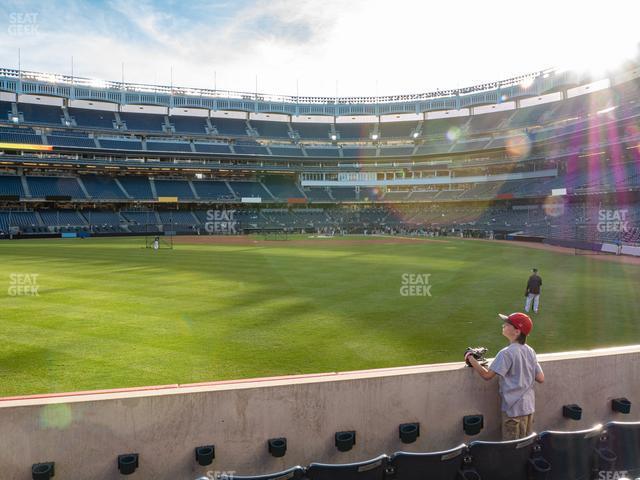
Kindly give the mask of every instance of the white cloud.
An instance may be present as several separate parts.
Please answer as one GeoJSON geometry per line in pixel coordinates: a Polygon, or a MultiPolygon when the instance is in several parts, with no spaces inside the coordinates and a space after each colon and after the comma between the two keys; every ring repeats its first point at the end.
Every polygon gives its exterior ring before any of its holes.
{"type": "MultiPolygon", "coordinates": [[[[120,80],[120,63],[125,62],[125,81],[168,84],[172,65],[174,84],[195,87],[212,87],[215,72],[219,89],[254,91],[256,74],[261,92],[295,94],[297,80],[301,95],[335,95],[337,82],[339,95],[361,95],[413,93],[466,86],[565,64],[599,66],[632,54],[640,35],[635,23],[640,13],[640,2],[629,2],[621,9],[604,2],[589,2],[540,0],[534,4],[502,0],[479,2],[445,2],[361,0],[349,1],[280,0],[219,3],[160,4],[147,1],[134,3],[115,0],[100,10],[87,3],[62,2],[66,8],[49,4],[32,4],[42,10],[39,34],[31,37],[6,36],[6,42],[0,42],[0,65],[14,67],[18,47],[22,49],[23,68],[68,74],[73,54],[76,75],[120,80]]],[[[15,2],[2,11],[27,7],[15,2]]]]}

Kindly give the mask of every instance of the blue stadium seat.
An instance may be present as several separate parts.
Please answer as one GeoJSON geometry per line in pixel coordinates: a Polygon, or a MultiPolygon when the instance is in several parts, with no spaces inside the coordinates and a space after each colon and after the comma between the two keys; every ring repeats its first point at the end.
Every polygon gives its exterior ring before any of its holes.
{"type": "Polygon", "coordinates": [[[451,143],[447,142],[447,141],[443,139],[436,142],[432,141],[419,146],[416,152],[417,155],[423,155],[440,154],[448,152],[451,147],[451,143]]]}
{"type": "Polygon", "coordinates": [[[46,226],[56,226],[60,227],[65,226],[83,226],[87,224],[77,211],[73,210],[54,210],[52,211],[48,210],[46,211],[41,211],[40,215],[46,226]]]}
{"type": "Polygon", "coordinates": [[[114,129],[113,122],[114,124],[115,118],[114,113],[110,111],[76,108],[70,107],[68,110],[70,116],[75,119],[76,125],[80,127],[88,127],[112,130],[114,129]]]}
{"type": "Polygon", "coordinates": [[[356,192],[354,187],[332,187],[331,192],[336,201],[356,201],[356,192]]]}
{"type": "Polygon", "coordinates": [[[402,139],[408,139],[418,126],[418,121],[400,121],[398,122],[383,122],[379,124],[381,138],[386,140],[387,139],[395,138],[402,139]]]}
{"type": "Polygon", "coordinates": [[[234,194],[230,191],[225,182],[219,181],[194,180],[192,183],[200,199],[227,199],[227,200],[235,198],[234,194]]]}
{"type": "Polygon", "coordinates": [[[20,197],[24,197],[24,193],[20,176],[0,176],[0,195],[16,195],[20,197]]]}
{"type": "Polygon", "coordinates": [[[135,199],[153,199],[154,197],[150,185],[148,177],[140,176],[134,176],[128,177],[118,177],[119,182],[130,196],[135,199]]]}
{"type": "Polygon", "coordinates": [[[380,189],[376,188],[367,188],[361,187],[359,193],[359,200],[364,201],[375,201],[379,200],[383,197],[383,193],[380,189]]]}
{"type": "Polygon", "coordinates": [[[303,156],[302,149],[298,146],[275,146],[271,145],[269,148],[273,156],[283,156],[296,157],[298,158],[303,156]]]}
{"type": "Polygon", "coordinates": [[[212,143],[202,143],[194,142],[194,145],[197,153],[217,153],[230,154],[231,152],[230,146],[228,144],[212,143]]]}
{"type": "Polygon", "coordinates": [[[38,104],[31,104],[19,103],[17,107],[19,112],[23,114],[24,121],[28,123],[45,124],[62,125],[63,112],[59,106],[44,105],[38,104]]]}
{"type": "Polygon", "coordinates": [[[177,133],[206,134],[206,117],[178,116],[170,116],[169,121],[174,127],[175,132],[177,133]]]}
{"type": "Polygon", "coordinates": [[[0,142],[18,143],[29,144],[41,145],[43,142],[41,136],[33,134],[33,130],[29,129],[0,129],[0,142]]]}
{"type": "Polygon", "coordinates": [[[83,212],[84,217],[89,225],[100,226],[110,226],[115,227],[119,226],[122,222],[122,220],[117,212],[88,210],[83,212]]]}
{"type": "Polygon", "coordinates": [[[197,223],[196,220],[189,211],[162,211],[158,213],[160,218],[163,224],[181,224],[194,225],[197,223]]]}
{"type": "Polygon", "coordinates": [[[568,479],[583,480],[589,479],[592,474],[593,462],[602,432],[602,426],[598,425],[590,429],[578,431],[546,431],[540,434],[539,442],[540,450],[534,457],[544,459],[548,464],[550,471],[544,476],[545,480],[564,480],[568,479]]]}
{"type": "Polygon", "coordinates": [[[297,132],[301,139],[327,140],[329,139],[330,125],[329,123],[292,123],[292,129],[297,132]]]}
{"type": "Polygon", "coordinates": [[[331,464],[311,463],[307,469],[306,475],[309,480],[384,480],[388,464],[390,458],[386,455],[381,455],[373,459],[367,461],[344,464],[331,464]]]}
{"type": "Polygon", "coordinates": [[[245,182],[237,181],[235,182],[229,182],[229,184],[238,197],[258,197],[266,199],[270,199],[271,198],[267,191],[263,187],[261,183],[257,182],[245,182]]]}
{"type": "Polygon", "coordinates": [[[445,451],[425,453],[397,452],[392,455],[390,463],[394,474],[393,479],[398,480],[457,480],[459,472],[461,468],[464,454],[466,450],[466,444],[461,444],[454,448],[445,451]]]}
{"type": "Polygon", "coordinates": [[[557,102],[534,106],[517,108],[514,114],[511,118],[508,125],[505,126],[505,129],[529,126],[533,126],[544,123],[545,117],[549,117],[555,107],[557,102]]]}
{"type": "Polygon", "coordinates": [[[413,154],[414,149],[414,145],[408,145],[406,146],[396,146],[382,147],[380,154],[380,156],[384,157],[389,156],[408,156],[413,154]]]}
{"type": "Polygon", "coordinates": [[[471,151],[483,149],[489,142],[492,139],[488,138],[484,138],[480,139],[469,139],[465,141],[460,141],[455,144],[451,150],[451,152],[471,151]]]}
{"type": "Polygon", "coordinates": [[[126,198],[123,192],[118,186],[113,178],[105,176],[91,175],[85,175],[80,177],[87,191],[91,198],[100,199],[121,199],[126,198]]]}
{"type": "Polygon", "coordinates": [[[0,231],[9,232],[10,227],[34,227],[39,225],[37,218],[33,212],[17,212],[14,211],[10,212],[0,212],[0,231]]]}
{"type": "Polygon", "coordinates": [[[305,469],[300,466],[296,466],[280,472],[262,475],[254,475],[246,476],[233,474],[227,477],[223,474],[220,478],[220,480],[291,480],[295,480],[304,478],[305,469]]]}
{"type": "Polygon", "coordinates": [[[339,148],[335,147],[315,148],[307,147],[305,149],[309,157],[339,157],[339,148]]]}
{"type": "Polygon", "coordinates": [[[342,123],[334,125],[336,130],[339,133],[339,137],[341,140],[352,139],[350,140],[361,139],[369,139],[370,135],[374,128],[374,124],[370,123],[366,124],[360,124],[356,123],[352,124],[348,123],[342,123]]]}
{"type": "Polygon", "coordinates": [[[172,141],[154,141],[148,140],[146,146],[148,151],[157,151],[180,152],[191,152],[190,143],[186,142],[172,141]]]}
{"type": "Polygon", "coordinates": [[[100,138],[99,142],[102,148],[108,149],[131,150],[142,150],[142,144],[140,140],[115,139],[111,138],[100,138]]]}
{"type": "Polygon", "coordinates": [[[461,117],[457,117],[433,119],[429,119],[423,122],[422,131],[423,136],[429,136],[436,135],[440,136],[444,135],[453,128],[462,129],[469,120],[469,117],[463,116],[461,117]]]}
{"type": "Polygon", "coordinates": [[[249,141],[239,141],[234,145],[234,149],[237,154],[263,155],[268,155],[267,148],[255,142],[249,141]]]}
{"type": "Polygon", "coordinates": [[[91,148],[96,148],[96,145],[94,139],[79,135],[77,137],[69,135],[51,135],[47,136],[49,145],[61,147],[68,147],[91,148]]]}
{"type": "Polygon", "coordinates": [[[12,113],[12,102],[0,101],[0,122],[5,122],[9,123],[10,120],[9,120],[12,113]]]}
{"type": "Polygon", "coordinates": [[[307,196],[311,201],[324,202],[333,202],[333,199],[329,195],[328,191],[323,187],[307,187],[304,191],[307,196]]]}
{"type": "Polygon", "coordinates": [[[158,196],[169,197],[177,197],[180,199],[193,199],[194,195],[187,181],[183,180],[155,180],[156,192],[158,196]]]}
{"type": "Polygon", "coordinates": [[[126,122],[127,130],[142,131],[149,131],[162,132],[163,130],[162,126],[164,123],[165,119],[164,115],[158,114],[123,112],[119,113],[121,121],[126,122]]]}
{"type": "Polygon", "coordinates": [[[494,112],[471,115],[469,126],[469,132],[477,133],[482,132],[489,132],[497,130],[500,125],[514,114],[514,110],[507,110],[509,111],[494,112]]]}
{"type": "Polygon", "coordinates": [[[47,196],[69,196],[73,198],[79,198],[84,199],[86,197],[75,177],[34,177],[28,176],[26,177],[32,197],[37,198],[43,198],[47,196]]]}
{"type": "Polygon", "coordinates": [[[247,127],[246,120],[241,119],[225,118],[211,118],[210,120],[211,124],[213,124],[220,135],[247,136],[247,127]]]}
{"type": "Polygon", "coordinates": [[[136,212],[121,212],[121,216],[127,220],[131,222],[135,222],[136,224],[144,226],[149,225],[157,225],[157,220],[155,212],[149,211],[138,211],[136,212]]]}
{"type": "Polygon", "coordinates": [[[616,421],[605,424],[606,438],[605,445],[616,457],[613,470],[617,471],[627,471],[629,477],[634,478],[640,476],[640,422],[619,422],[616,421]]]}
{"type": "Polygon", "coordinates": [[[289,138],[289,127],[287,122],[281,121],[267,121],[251,120],[250,123],[251,127],[258,131],[259,137],[272,138],[289,138]]]}
{"type": "Polygon", "coordinates": [[[359,158],[364,157],[375,157],[377,152],[377,148],[373,147],[343,147],[343,157],[357,157],[359,158]]]}
{"type": "Polygon", "coordinates": [[[466,464],[462,472],[468,471],[475,472],[471,475],[467,474],[466,478],[484,480],[527,480],[530,465],[529,460],[536,445],[537,434],[533,433],[529,436],[521,439],[501,442],[479,441],[472,442],[468,448],[468,459],[464,459],[466,464]]]}
{"type": "Polygon", "coordinates": [[[268,176],[263,179],[264,184],[275,197],[285,200],[289,198],[304,198],[302,194],[296,186],[294,177],[282,176],[268,176]]]}

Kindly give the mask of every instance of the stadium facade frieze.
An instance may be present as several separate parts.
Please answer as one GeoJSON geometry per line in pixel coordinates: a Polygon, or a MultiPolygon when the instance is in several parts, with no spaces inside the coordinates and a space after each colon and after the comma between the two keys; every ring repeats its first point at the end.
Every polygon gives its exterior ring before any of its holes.
{"type": "MultiPolygon", "coordinates": [[[[18,95],[45,95],[74,100],[102,101],[123,105],[151,105],[172,108],[199,108],[203,109],[282,114],[297,116],[310,115],[339,116],[386,115],[460,109],[517,100],[563,90],[593,81],[573,71],[547,70],[499,81],[458,89],[415,94],[369,97],[304,97],[190,88],[171,86],[158,86],[105,81],[64,75],[0,68],[0,90],[18,95]]],[[[629,80],[628,76],[640,75],[638,71],[620,73],[620,79],[612,78],[611,84],[629,80]]]]}

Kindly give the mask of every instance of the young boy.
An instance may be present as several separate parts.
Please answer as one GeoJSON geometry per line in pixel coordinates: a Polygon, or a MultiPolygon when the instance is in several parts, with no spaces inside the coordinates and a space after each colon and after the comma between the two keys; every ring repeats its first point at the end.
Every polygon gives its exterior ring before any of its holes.
{"type": "Polygon", "coordinates": [[[535,396],[533,388],[535,382],[544,383],[544,374],[537,360],[535,351],[525,343],[533,327],[532,321],[529,316],[523,313],[513,313],[508,316],[500,314],[499,317],[503,320],[502,333],[509,341],[509,345],[498,352],[488,369],[482,366],[470,353],[465,354],[465,358],[484,380],[490,380],[498,374],[502,416],[502,440],[513,440],[525,437],[533,432],[533,416],[535,409],[535,396]]]}

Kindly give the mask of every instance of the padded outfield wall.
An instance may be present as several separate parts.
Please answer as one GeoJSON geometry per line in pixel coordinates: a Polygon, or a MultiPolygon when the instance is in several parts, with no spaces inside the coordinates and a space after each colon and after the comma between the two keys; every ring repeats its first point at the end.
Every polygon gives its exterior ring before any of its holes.
{"type": "MultiPolygon", "coordinates": [[[[461,363],[453,363],[353,372],[335,373],[178,386],[174,385],[115,391],[0,399],[1,476],[5,480],[29,479],[32,463],[56,461],[56,478],[111,479],[121,478],[116,467],[117,454],[140,453],[140,466],[133,478],[158,479],[190,479],[215,471],[235,471],[239,474],[274,472],[297,464],[306,465],[313,461],[340,463],[364,460],[382,453],[441,450],[478,439],[499,440],[499,405],[496,380],[486,382],[461,363]],[[461,417],[469,414],[484,414],[485,428],[478,436],[464,436],[461,417]],[[421,435],[415,443],[406,446],[398,439],[398,424],[420,421],[421,435]],[[334,445],[334,432],[354,429],[357,433],[356,444],[351,452],[339,453],[334,445]],[[210,467],[197,466],[194,459],[194,447],[215,444],[216,458],[210,467]],[[267,451],[267,438],[287,437],[288,449],[284,458],[272,458],[267,451]]],[[[535,430],[578,430],[611,420],[640,421],[640,345],[626,347],[541,355],[539,359],[546,374],[546,383],[536,386],[537,410],[535,430]],[[629,415],[611,412],[611,399],[625,396],[633,403],[629,415]],[[562,407],[566,404],[579,404],[584,410],[579,422],[562,418],[562,407]]]]}

